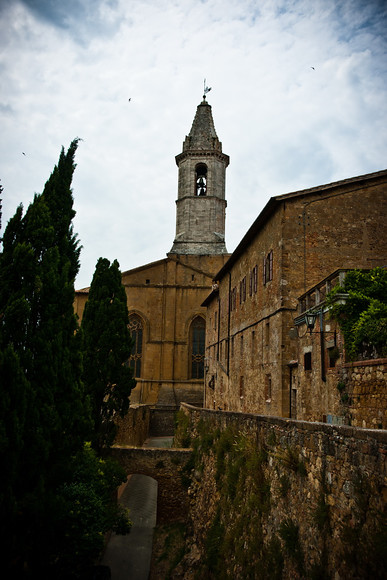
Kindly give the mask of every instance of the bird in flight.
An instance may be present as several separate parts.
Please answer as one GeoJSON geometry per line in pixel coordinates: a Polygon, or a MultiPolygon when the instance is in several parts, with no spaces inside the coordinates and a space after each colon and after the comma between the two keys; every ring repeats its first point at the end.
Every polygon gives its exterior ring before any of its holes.
{"type": "Polygon", "coordinates": [[[23,155],[26,156],[25,152],[22,152],[23,155]]]}
{"type": "Polygon", "coordinates": [[[311,69],[315,70],[315,67],[311,66],[311,69]]]}
{"type": "Polygon", "coordinates": [[[129,98],[128,101],[129,103],[131,100],[131,98],[129,98]]]}

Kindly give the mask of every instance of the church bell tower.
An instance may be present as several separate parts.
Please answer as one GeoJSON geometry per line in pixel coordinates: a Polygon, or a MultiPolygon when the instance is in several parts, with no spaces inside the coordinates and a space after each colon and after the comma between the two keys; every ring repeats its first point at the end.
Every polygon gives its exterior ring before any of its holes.
{"type": "Polygon", "coordinates": [[[229,156],[222,152],[222,145],[216,134],[211,107],[207,102],[204,94],[203,100],[198,106],[190,133],[184,140],[182,152],[176,156],[176,163],[179,169],[178,188],[178,198],[176,202],[176,235],[170,254],[179,254],[212,255],[227,253],[225,242],[225,211],[227,203],[225,199],[225,178],[226,168],[229,163],[229,156]]]}

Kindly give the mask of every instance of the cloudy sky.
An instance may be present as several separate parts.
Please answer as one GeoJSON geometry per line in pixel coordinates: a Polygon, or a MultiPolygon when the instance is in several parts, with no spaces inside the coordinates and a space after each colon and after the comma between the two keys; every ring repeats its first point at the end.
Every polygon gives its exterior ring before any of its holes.
{"type": "Polygon", "coordinates": [[[83,247],[77,287],[89,286],[98,257],[117,258],[123,271],[164,257],[171,248],[175,232],[175,200],[177,196],[177,168],[174,157],[181,152],[183,139],[190,130],[196,109],[202,98],[204,77],[212,90],[208,95],[219,139],[231,159],[227,174],[226,244],[231,253],[270,197],[387,168],[387,17],[385,0],[0,0],[0,177],[3,188],[3,228],[21,202],[26,209],[36,191],[40,193],[59,156],[62,145],[66,150],[73,138],[82,137],[76,157],[77,166],[73,182],[76,215],[75,228],[83,247]]]}

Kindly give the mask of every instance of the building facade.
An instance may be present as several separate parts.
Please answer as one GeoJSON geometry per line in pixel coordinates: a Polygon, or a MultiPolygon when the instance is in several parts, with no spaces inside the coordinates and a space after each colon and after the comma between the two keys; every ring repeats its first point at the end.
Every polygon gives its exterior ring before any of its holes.
{"type": "MultiPolygon", "coordinates": [[[[289,394],[291,414],[292,418],[303,418],[309,421],[322,421],[331,424],[347,424],[357,427],[387,429],[387,358],[381,358],[382,354],[375,350],[371,358],[362,355],[359,360],[347,361],[344,339],[338,322],[330,316],[330,309],[327,305],[326,298],[328,292],[338,285],[343,286],[348,270],[337,270],[299,297],[298,313],[294,320],[295,324],[292,334],[297,341],[298,351],[297,359],[289,366],[290,376],[289,394]]],[[[336,294],[336,301],[343,304],[346,300],[347,294],[336,294]]]]}
{"type": "MultiPolygon", "coordinates": [[[[310,357],[305,352],[319,349],[311,344],[300,345],[295,323],[300,296],[338,269],[370,268],[387,265],[387,209],[387,170],[271,198],[227,262],[215,277],[215,287],[203,304],[207,309],[205,406],[211,408],[296,418],[306,420],[320,421],[339,414],[336,393],[319,392],[313,392],[311,376],[305,369],[310,357]],[[302,375],[310,384],[309,390],[306,381],[302,397],[298,388],[302,375]]],[[[322,368],[326,367],[327,345],[324,346],[322,368]]],[[[318,335],[313,335],[313,341],[319,341],[318,335]]]]}
{"type": "MultiPolygon", "coordinates": [[[[122,282],[126,289],[129,314],[129,325],[134,341],[133,353],[130,362],[137,384],[131,395],[131,404],[142,403],[176,407],[183,401],[202,406],[203,399],[204,357],[206,310],[200,305],[211,290],[213,278],[228,258],[225,242],[225,178],[229,157],[222,152],[222,145],[216,134],[211,107],[203,96],[203,101],[198,106],[191,130],[184,142],[182,152],[175,157],[179,174],[176,207],[176,233],[172,248],[166,258],[123,272],[122,282]]],[[[80,319],[88,296],[88,288],[76,292],[75,309],[80,319]]]]}

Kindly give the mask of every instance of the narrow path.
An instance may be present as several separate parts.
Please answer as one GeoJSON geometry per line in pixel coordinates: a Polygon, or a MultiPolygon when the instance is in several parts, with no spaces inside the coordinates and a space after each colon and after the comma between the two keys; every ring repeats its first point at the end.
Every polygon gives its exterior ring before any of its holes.
{"type": "Polygon", "coordinates": [[[173,440],[173,436],[164,436],[162,437],[153,437],[146,439],[144,443],[143,442],[143,447],[165,448],[171,448],[172,446],[173,440]]]}
{"type": "MultiPolygon", "coordinates": [[[[130,533],[126,536],[112,534],[105,551],[102,564],[111,568],[111,580],[148,580],[152,555],[153,531],[156,525],[157,511],[157,483],[153,478],[143,475],[135,474],[130,476],[129,480],[118,502],[128,508],[130,513],[130,518],[133,523],[130,533]]],[[[148,438],[142,446],[161,448],[172,446],[173,436],[148,438]]]]}
{"type": "Polygon", "coordinates": [[[127,536],[112,535],[105,552],[102,564],[110,567],[112,580],[148,580],[152,550],[153,530],[156,524],[157,496],[157,482],[153,479],[143,475],[136,474],[131,476],[119,501],[130,510],[130,517],[133,523],[131,531],[127,536]]]}

